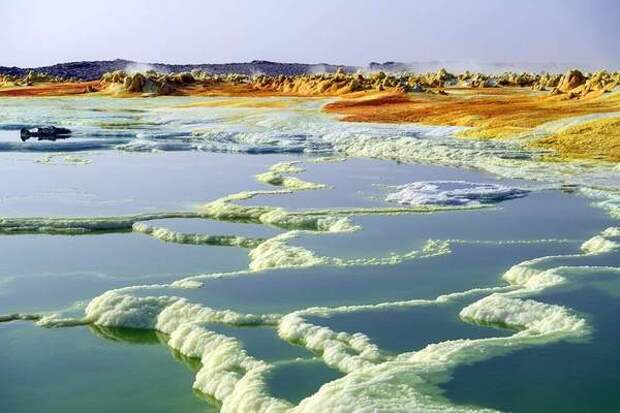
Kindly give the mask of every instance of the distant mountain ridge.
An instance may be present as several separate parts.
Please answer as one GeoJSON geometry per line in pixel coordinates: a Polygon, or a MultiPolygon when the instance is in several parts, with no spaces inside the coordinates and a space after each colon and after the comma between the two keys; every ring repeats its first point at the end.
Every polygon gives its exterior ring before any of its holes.
{"type": "Polygon", "coordinates": [[[120,59],[115,60],[71,62],[32,68],[25,68],[0,66],[0,74],[18,76],[25,76],[31,71],[66,78],[74,78],[82,80],[95,80],[100,78],[104,73],[117,70],[145,70],[150,69],[160,72],[179,72],[195,70],[201,70],[213,74],[223,74],[234,73],[250,75],[254,74],[281,75],[296,75],[320,72],[334,72],[341,67],[347,71],[356,71],[357,67],[343,65],[323,64],[282,63],[260,60],[244,63],[208,64],[181,64],[143,63],[120,59]]]}

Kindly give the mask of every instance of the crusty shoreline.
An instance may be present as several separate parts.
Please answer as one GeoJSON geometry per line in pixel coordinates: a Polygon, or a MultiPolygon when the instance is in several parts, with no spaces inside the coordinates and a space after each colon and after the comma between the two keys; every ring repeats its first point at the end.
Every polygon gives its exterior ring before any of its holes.
{"type": "Polygon", "coordinates": [[[620,122],[615,121],[620,119],[620,72],[599,71],[588,75],[574,69],[562,74],[505,73],[492,75],[466,72],[454,75],[442,69],[433,73],[349,73],[339,70],[334,73],[308,74],[292,76],[276,75],[249,75],[236,74],[214,75],[198,71],[166,74],[153,72],[131,73],[120,71],[105,73],[100,80],[85,82],[71,82],[37,73],[31,73],[21,78],[0,75],[0,97],[19,97],[82,95],[98,95],[116,97],[159,96],[163,95],[184,96],[227,96],[259,97],[276,96],[317,97],[340,97],[337,101],[327,104],[322,110],[340,115],[344,121],[395,123],[412,122],[433,125],[448,125],[469,127],[458,135],[464,138],[489,139],[523,139],[526,146],[551,151],[550,159],[590,159],[616,162],[620,160],[620,122]],[[597,121],[584,129],[588,134],[587,138],[579,138],[580,129],[541,134],[539,128],[549,122],[593,114],[609,117],[610,121],[597,121]]]}

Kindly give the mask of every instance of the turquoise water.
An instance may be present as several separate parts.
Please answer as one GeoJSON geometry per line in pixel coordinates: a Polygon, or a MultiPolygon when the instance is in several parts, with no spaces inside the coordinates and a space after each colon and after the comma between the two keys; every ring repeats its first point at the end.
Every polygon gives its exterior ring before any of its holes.
{"type": "Polygon", "coordinates": [[[516,412],[581,411],[609,412],[620,409],[616,322],[619,288],[618,169],[616,165],[546,164],[509,142],[481,142],[454,139],[454,128],[345,123],[317,111],[325,101],[294,100],[285,108],[183,107],[209,98],[106,99],[0,99],[0,313],[0,397],[1,412],[158,411],[174,412],[473,411],[485,408],[516,412]],[[73,128],[75,136],[63,142],[18,142],[18,127],[52,123],[73,128]],[[268,171],[288,180],[261,181],[255,176],[268,171]],[[482,202],[478,192],[496,188],[492,202],[482,202]],[[501,188],[521,191],[519,197],[502,197],[501,188]]]}
{"type": "Polygon", "coordinates": [[[307,397],[313,394],[325,383],[342,377],[342,373],[328,367],[322,362],[316,359],[297,360],[287,363],[277,364],[267,379],[268,388],[273,395],[293,403],[298,403],[307,397]]]}
{"type": "Polygon", "coordinates": [[[174,295],[186,297],[192,302],[202,303],[217,309],[230,309],[241,312],[257,313],[288,312],[314,306],[329,306],[367,304],[376,304],[397,300],[420,299],[431,299],[443,294],[477,288],[492,287],[500,283],[499,276],[502,270],[527,259],[563,252],[571,251],[569,244],[540,246],[522,245],[498,246],[494,245],[474,246],[466,245],[455,247],[452,254],[405,262],[398,265],[382,266],[318,267],[266,270],[253,276],[240,276],[210,280],[203,288],[182,290],[166,288],[148,289],[135,293],[141,295],[174,295]]]}
{"type": "Polygon", "coordinates": [[[379,311],[363,311],[326,317],[314,317],[309,319],[313,323],[326,326],[336,331],[345,331],[351,333],[360,332],[368,336],[383,349],[391,352],[398,353],[421,349],[430,344],[452,339],[465,338],[470,339],[499,336],[508,336],[510,331],[490,328],[462,322],[458,316],[460,309],[475,299],[439,306],[421,306],[413,308],[379,311]]]}
{"type": "MultiPolygon", "coordinates": [[[[2,153],[0,172],[3,177],[2,216],[103,216],[138,213],[151,211],[188,210],[203,202],[242,190],[265,188],[252,177],[282,158],[269,155],[255,157],[250,163],[245,160],[246,156],[231,154],[215,154],[191,152],[159,153],[119,153],[114,150],[73,154],[78,157],[91,160],[93,164],[82,166],[62,161],[65,154],[61,154],[58,163],[39,163],[44,155],[27,153],[2,153]],[[238,173],[228,174],[226,169],[234,166],[238,173]]],[[[0,129],[0,134],[12,134],[0,129]]]]}
{"type": "Polygon", "coordinates": [[[139,284],[172,281],[184,275],[246,268],[248,260],[246,251],[238,249],[190,245],[168,244],[144,235],[127,233],[79,236],[37,235],[13,235],[0,237],[4,259],[0,265],[0,280],[1,290],[0,313],[40,311],[50,311],[68,307],[73,303],[102,293],[110,289],[139,284]]]}
{"type": "Polygon", "coordinates": [[[587,342],[553,344],[515,353],[458,369],[453,378],[445,387],[448,397],[460,403],[473,403],[516,412],[547,412],[551,411],[574,412],[607,412],[619,410],[616,390],[620,384],[619,361],[617,344],[620,337],[616,317],[619,311],[618,294],[609,293],[609,290],[618,291],[619,286],[616,275],[592,282],[587,282],[577,288],[546,294],[538,298],[547,302],[570,307],[584,314],[594,326],[594,332],[587,342]],[[485,390],[493,387],[492,393],[485,390]]]}

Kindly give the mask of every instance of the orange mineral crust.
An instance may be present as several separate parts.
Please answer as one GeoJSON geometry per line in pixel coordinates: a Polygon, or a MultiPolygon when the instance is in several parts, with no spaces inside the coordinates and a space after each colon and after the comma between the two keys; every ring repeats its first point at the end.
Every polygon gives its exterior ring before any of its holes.
{"type": "Polygon", "coordinates": [[[620,94],[616,93],[579,99],[567,99],[562,96],[550,96],[524,89],[499,88],[482,90],[448,90],[447,95],[423,94],[395,94],[363,99],[343,99],[324,106],[325,111],[343,115],[343,120],[361,122],[383,122],[390,123],[413,122],[434,125],[464,126],[473,128],[461,132],[462,137],[489,138],[517,137],[546,122],[589,114],[615,112],[620,111],[620,94]]]}
{"type": "Polygon", "coordinates": [[[95,92],[99,90],[101,86],[99,81],[92,81],[88,82],[74,82],[52,83],[41,83],[30,86],[20,86],[16,87],[0,88],[0,97],[5,96],[15,97],[26,96],[32,97],[43,96],[58,96],[82,94],[95,92]]]}

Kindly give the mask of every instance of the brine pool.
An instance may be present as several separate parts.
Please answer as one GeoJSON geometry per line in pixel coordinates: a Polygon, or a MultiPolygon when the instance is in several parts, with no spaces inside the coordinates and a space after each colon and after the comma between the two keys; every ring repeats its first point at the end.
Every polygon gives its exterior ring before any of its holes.
{"type": "Polygon", "coordinates": [[[618,312],[620,305],[620,169],[617,164],[544,162],[514,143],[454,139],[455,128],[347,123],[319,112],[325,101],[284,98],[161,98],[141,99],[77,98],[0,98],[0,412],[410,412],[417,411],[606,412],[620,410],[620,366],[618,312]],[[67,140],[20,142],[18,128],[49,124],[71,128],[75,134],[67,140]]]}

